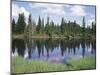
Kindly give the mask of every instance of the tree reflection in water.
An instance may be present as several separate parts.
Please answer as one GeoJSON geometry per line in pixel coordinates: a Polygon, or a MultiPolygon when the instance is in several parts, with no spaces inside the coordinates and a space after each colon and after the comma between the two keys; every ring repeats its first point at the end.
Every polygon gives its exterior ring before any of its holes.
{"type": "Polygon", "coordinates": [[[71,40],[66,40],[50,39],[26,39],[28,40],[24,39],[26,40],[22,39],[13,39],[12,44],[12,53],[14,54],[16,48],[18,52],[18,55],[24,57],[25,53],[25,50],[27,54],[27,58],[30,59],[36,58],[37,59],[44,59],[48,60],[50,58],[57,58],[67,56],[71,56],[75,57],[73,56],[78,55],[80,56],[81,55],[83,57],[89,55],[95,55],[96,47],[96,42],[93,40],[84,40],[86,39],[80,40],[73,40],[75,39],[71,40]],[[89,50],[90,48],[90,52],[89,50]]]}

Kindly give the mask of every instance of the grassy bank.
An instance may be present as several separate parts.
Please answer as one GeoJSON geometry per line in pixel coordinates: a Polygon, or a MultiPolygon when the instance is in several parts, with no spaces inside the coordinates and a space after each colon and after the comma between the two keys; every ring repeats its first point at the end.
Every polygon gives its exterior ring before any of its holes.
{"type": "Polygon", "coordinates": [[[95,69],[96,67],[96,61],[95,56],[90,56],[92,57],[86,57],[78,59],[72,59],[67,62],[69,64],[70,64],[74,71],[75,70],[80,70],[91,69],[95,69]]]}
{"type": "Polygon", "coordinates": [[[55,71],[59,71],[70,70],[74,70],[89,69],[95,69],[95,57],[86,57],[83,59],[81,58],[76,60],[72,59],[67,62],[67,64],[57,64],[59,63],[55,64],[53,62],[53,64],[46,61],[38,60],[28,60],[30,61],[26,60],[25,60],[21,57],[13,57],[12,60],[12,66],[11,70],[12,68],[12,73],[25,73],[38,72],[42,72],[55,71]],[[68,65],[69,63],[70,65],[71,66],[68,65]]]}
{"type": "Polygon", "coordinates": [[[52,64],[46,61],[36,60],[31,60],[29,61],[25,60],[21,57],[14,57],[16,58],[12,59],[12,73],[26,73],[37,72],[41,72],[54,71],[59,71],[66,70],[69,69],[65,66],[67,65],[59,64],[52,64]]]}

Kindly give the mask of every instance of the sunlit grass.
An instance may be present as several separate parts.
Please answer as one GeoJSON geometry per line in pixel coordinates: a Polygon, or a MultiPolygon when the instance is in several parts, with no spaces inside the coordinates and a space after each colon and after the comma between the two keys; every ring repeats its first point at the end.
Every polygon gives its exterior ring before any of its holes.
{"type": "Polygon", "coordinates": [[[11,70],[12,68],[12,73],[28,73],[39,72],[43,72],[58,71],[63,71],[67,70],[65,71],[72,70],[76,70],[91,69],[95,69],[96,67],[95,57],[89,57],[81,58],[74,60],[76,59],[71,59],[66,63],[68,64],[63,64],[57,63],[53,64],[55,63],[50,63],[46,61],[38,60],[26,60],[21,57],[17,56],[19,57],[13,57],[12,60],[12,66],[11,70]],[[71,66],[68,65],[69,63],[70,65],[71,66]]]}
{"type": "Polygon", "coordinates": [[[13,59],[12,62],[12,73],[25,73],[38,72],[42,72],[55,71],[60,71],[67,70],[69,69],[65,66],[67,65],[59,64],[52,64],[46,61],[38,60],[28,60],[30,61],[26,60],[25,60],[20,57],[17,57],[13,59]]]}
{"type": "Polygon", "coordinates": [[[96,63],[95,56],[89,56],[91,57],[86,57],[78,59],[72,59],[67,62],[68,63],[72,66],[73,70],[80,70],[91,69],[95,69],[96,67],[96,63]]]}

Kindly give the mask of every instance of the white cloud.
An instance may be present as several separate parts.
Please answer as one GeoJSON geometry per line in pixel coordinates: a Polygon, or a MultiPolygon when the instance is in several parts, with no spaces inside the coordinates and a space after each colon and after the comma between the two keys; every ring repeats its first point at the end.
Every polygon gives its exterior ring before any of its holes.
{"type": "Polygon", "coordinates": [[[40,3],[34,3],[29,5],[31,5],[31,7],[36,8],[42,8],[41,12],[45,14],[49,14],[58,15],[65,15],[66,13],[64,10],[64,5],[58,4],[48,4],[44,3],[46,4],[40,3]]]}
{"type": "Polygon", "coordinates": [[[56,15],[55,14],[57,15],[61,15],[74,16],[83,16],[87,15],[85,11],[85,7],[84,6],[76,5],[71,6],[71,5],[55,4],[51,4],[43,3],[35,3],[31,4],[33,3],[29,4],[32,6],[30,7],[37,8],[42,8],[42,13],[46,13],[49,14],[47,13],[52,14],[56,15]],[[64,7],[68,7],[67,8],[65,12],[64,7]],[[69,13],[69,11],[70,11],[70,12],[69,13]]]}
{"type": "Polygon", "coordinates": [[[42,12],[42,13],[46,13],[56,15],[65,15],[66,13],[63,9],[51,8],[46,8],[48,9],[44,9],[42,12]]]}
{"type": "Polygon", "coordinates": [[[58,8],[62,8],[64,6],[60,4],[54,4],[42,3],[34,3],[30,5],[34,6],[32,7],[35,8],[54,8],[54,9],[58,8]]]}
{"type": "Polygon", "coordinates": [[[19,13],[24,13],[25,17],[28,17],[29,16],[29,12],[23,7],[20,7],[16,4],[12,4],[12,16],[17,17],[19,13]]]}
{"type": "Polygon", "coordinates": [[[85,16],[86,15],[85,8],[86,7],[82,6],[74,5],[76,6],[72,6],[69,10],[71,11],[70,15],[75,16],[85,16]]]}

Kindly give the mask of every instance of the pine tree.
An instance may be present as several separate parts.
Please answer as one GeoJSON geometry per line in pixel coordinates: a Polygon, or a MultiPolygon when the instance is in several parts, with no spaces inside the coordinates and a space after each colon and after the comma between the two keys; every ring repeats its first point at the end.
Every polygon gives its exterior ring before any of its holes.
{"type": "Polygon", "coordinates": [[[83,32],[85,32],[85,17],[83,17],[83,32]]]}
{"type": "Polygon", "coordinates": [[[41,20],[40,16],[39,16],[37,28],[36,27],[37,33],[39,33],[41,32],[41,20]]]}
{"type": "Polygon", "coordinates": [[[24,30],[26,25],[25,20],[24,13],[23,13],[19,14],[19,15],[17,23],[17,28],[16,29],[17,33],[21,33],[20,34],[24,33],[24,30]]]}
{"type": "Polygon", "coordinates": [[[96,25],[93,21],[92,24],[92,34],[96,34],[96,25]]]}
{"type": "Polygon", "coordinates": [[[12,21],[12,33],[15,33],[16,29],[16,26],[14,18],[12,21]]]}
{"type": "Polygon", "coordinates": [[[74,28],[72,28],[74,36],[76,35],[77,27],[76,26],[76,22],[75,19],[72,27],[74,28]]]}
{"type": "Polygon", "coordinates": [[[42,18],[41,27],[41,33],[44,33],[44,18],[42,18]]]}
{"type": "Polygon", "coordinates": [[[82,28],[83,38],[85,38],[85,17],[83,17],[83,23],[82,21],[83,25],[82,28]]]}
{"type": "Polygon", "coordinates": [[[49,34],[49,17],[47,17],[47,22],[45,28],[46,34],[49,34]]]}
{"type": "Polygon", "coordinates": [[[36,23],[33,19],[32,24],[33,24],[32,27],[32,33],[33,35],[36,30],[36,23]]]}
{"type": "Polygon", "coordinates": [[[28,24],[29,28],[28,29],[29,33],[29,37],[32,37],[32,18],[30,13],[28,20],[28,24]]]}
{"type": "Polygon", "coordinates": [[[61,33],[64,34],[64,27],[65,23],[64,18],[62,18],[61,23],[61,33]]]}

